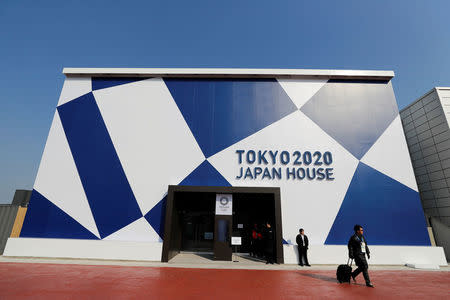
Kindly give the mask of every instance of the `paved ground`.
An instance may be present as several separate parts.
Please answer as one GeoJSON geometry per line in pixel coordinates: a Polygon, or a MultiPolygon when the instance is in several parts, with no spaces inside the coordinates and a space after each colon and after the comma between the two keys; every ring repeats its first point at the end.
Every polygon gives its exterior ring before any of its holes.
{"type": "Polygon", "coordinates": [[[389,270],[371,270],[372,281],[377,286],[373,289],[365,287],[360,277],[358,284],[338,284],[335,279],[335,270],[309,269],[269,270],[214,269],[109,265],[88,265],[44,263],[11,262],[1,261],[0,266],[0,299],[233,299],[283,299],[316,298],[407,299],[446,299],[450,299],[450,271],[389,270]]]}

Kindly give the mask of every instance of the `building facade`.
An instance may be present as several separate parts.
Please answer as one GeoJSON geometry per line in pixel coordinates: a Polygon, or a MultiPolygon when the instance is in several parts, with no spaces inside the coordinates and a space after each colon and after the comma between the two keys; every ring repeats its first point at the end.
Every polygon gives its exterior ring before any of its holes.
{"type": "Polygon", "coordinates": [[[240,236],[248,248],[248,232],[252,226],[269,222],[275,226],[274,248],[279,262],[296,263],[295,238],[300,227],[307,231],[312,249],[311,258],[312,263],[335,263],[345,260],[347,243],[355,224],[363,225],[370,245],[378,249],[378,263],[404,263],[408,260],[442,262],[442,249],[430,247],[430,240],[391,82],[394,72],[376,71],[185,69],[65,69],[66,78],[54,116],[20,237],[9,240],[5,254],[12,255],[167,260],[183,250],[192,251],[229,249],[231,236],[240,236]],[[225,199],[221,195],[229,196],[229,217],[219,216],[217,206],[225,199]]]}
{"type": "Polygon", "coordinates": [[[428,216],[437,218],[446,225],[450,227],[450,132],[449,128],[450,106],[450,88],[436,87],[421,97],[405,108],[400,113],[416,177],[424,211],[428,216]]]}

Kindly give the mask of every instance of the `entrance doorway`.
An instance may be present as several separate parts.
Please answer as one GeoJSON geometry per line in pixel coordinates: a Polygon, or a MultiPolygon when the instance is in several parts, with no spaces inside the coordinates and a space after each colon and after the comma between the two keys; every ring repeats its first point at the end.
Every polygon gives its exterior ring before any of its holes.
{"type": "Polygon", "coordinates": [[[212,252],[213,248],[215,202],[211,194],[207,193],[194,192],[190,193],[176,192],[175,197],[177,214],[180,219],[181,239],[180,251],[201,252],[212,252]]]}
{"type": "Polygon", "coordinates": [[[232,250],[243,253],[251,252],[251,231],[254,225],[262,226],[268,222],[272,225],[274,233],[273,245],[275,261],[279,263],[283,263],[280,192],[279,188],[227,187],[183,186],[169,186],[166,208],[165,228],[162,258],[162,262],[167,262],[182,251],[211,253],[215,260],[231,260],[232,250]],[[216,194],[233,194],[232,216],[215,215],[216,194]],[[241,237],[241,245],[232,248],[231,241],[231,237],[241,237]]]}
{"type": "Polygon", "coordinates": [[[248,253],[252,252],[251,239],[251,235],[253,227],[256,225],[260,233],[263,227],[269,222],[276,232],[277,225],[275,219],[275,203],[274,194],[268,193],[237,193],[233,195],[233,236],[237,236],[241,237],[242,245],[238,247],[238,251],[242,253],[248,253]]]}

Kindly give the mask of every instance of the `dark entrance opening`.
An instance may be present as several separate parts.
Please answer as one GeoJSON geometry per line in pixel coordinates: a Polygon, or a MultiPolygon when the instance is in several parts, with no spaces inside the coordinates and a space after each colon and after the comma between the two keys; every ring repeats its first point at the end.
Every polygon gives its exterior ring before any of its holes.
{"type": "Polygon", "coordinates": [[[276,231],[277,225],[275,221],[275,203],[274,194],[266,193],[237,193],[233,195],[233,236],[240,236],[243,244],[237,248],[239,252],[248,253],[252,252],[251,245],[251,233],[255,223],[260,230],[268,221],[276,231]]]}
{"type": "Polygon", "coordinates": [[[183,251],[209,252],[213,252],[213,244],[215,212],[215,195],[211,193],[205,193],[193,192],[189,193],[181,192],[176,192],[174,196],[176,211],[180,219],[181,239],[181,245],[180,250],[183,251]]]}
{"type": "Polygon", "coordinates": [[[251,251],[250,241],[253,224],[261,225],[268,222],[273,226],[275,234],[274,241],[274,255],[276,263],[283,263],[280,192],[279,188],[227,187],[183,186],[169,186],[166,208],[165,230],[163,246],[162,262],[167,262],[182,251],[203,252],[214,252],[215,259],[222,260],[231,260],[232,247],[231,242],[231,236],[240,236],[243,244],[237,247],[238,252],[247,253],[251,251]],[[216,194],[233,194],[233,216],[223,216],[215,215],[216,194]]]}

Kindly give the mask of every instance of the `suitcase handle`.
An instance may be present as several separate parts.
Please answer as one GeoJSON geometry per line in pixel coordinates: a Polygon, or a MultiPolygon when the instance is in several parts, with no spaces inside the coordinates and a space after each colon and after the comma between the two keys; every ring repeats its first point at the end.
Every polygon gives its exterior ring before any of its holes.
{"type": "Polygon", "coordinates": [[[348,265],[351,267],[352,265],[353,259],[350,259],[349,257],[347,264],[348,265]],[[349,264],[350,261],[350,266],[349,264]]]}

